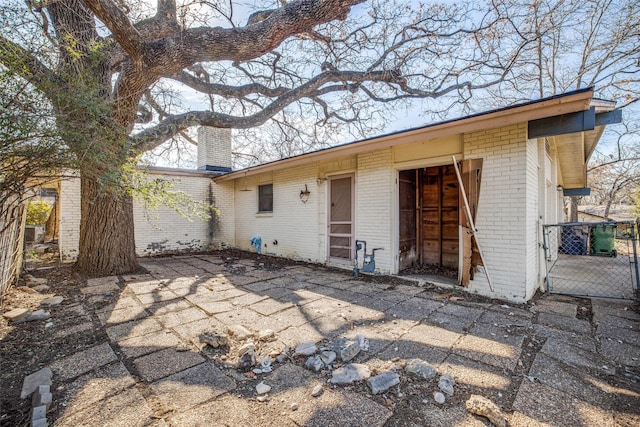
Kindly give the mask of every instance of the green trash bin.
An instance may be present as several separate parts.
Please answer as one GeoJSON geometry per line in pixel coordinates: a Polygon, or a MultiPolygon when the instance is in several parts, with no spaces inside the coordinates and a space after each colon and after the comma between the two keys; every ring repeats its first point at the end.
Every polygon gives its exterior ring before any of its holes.
{"type": "Polygon", "coordinates": [[[599,224],[591,227],[590,232],[590,254],[596,256],[617,257],[617,252],[614,247],[616,232],[616,224],[599,224]]]}

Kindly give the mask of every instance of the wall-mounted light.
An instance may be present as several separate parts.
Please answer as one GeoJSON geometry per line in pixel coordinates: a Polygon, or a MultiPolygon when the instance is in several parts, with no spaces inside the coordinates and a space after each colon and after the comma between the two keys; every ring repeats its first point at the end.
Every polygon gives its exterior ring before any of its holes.
{"type": "Polygon", "coordinates": [[[306,203],[308,201],[310,194],[310,192],[307,187],[307,184],[305,184],[305,186],[304,190],[301,190],[299,195],[300,199],[303,203],[306,203]]]}
{"type": "Polygon", "coordinates": [[[564,190],[563,186],[561,185],[557,185],[556,190],[559,191],[559,192],[564,190]]]}

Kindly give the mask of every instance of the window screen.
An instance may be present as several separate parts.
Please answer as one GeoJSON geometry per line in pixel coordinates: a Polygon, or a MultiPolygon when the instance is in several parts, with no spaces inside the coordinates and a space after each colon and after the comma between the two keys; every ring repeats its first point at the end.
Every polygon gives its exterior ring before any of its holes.
{"type": "Polygon", "coordinates": [[[267,184],[265,185],[260,185],[258,188],[258,212],[273,212],[273,184],[267,184]]]}

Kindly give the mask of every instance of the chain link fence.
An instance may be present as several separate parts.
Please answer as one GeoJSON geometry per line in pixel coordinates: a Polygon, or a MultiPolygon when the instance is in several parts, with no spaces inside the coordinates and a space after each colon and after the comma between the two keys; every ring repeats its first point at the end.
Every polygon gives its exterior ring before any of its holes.
{"type": "Polygon", "coordinates": [[[545,257],[547,274],[546,278],[547,290],[551,293],[565,294],[577,296],[634,299],[640,289],[637,254],[637,232],[636,223],[632,221],[620,221],[616,222],[588,223],[571,223],[548,225],[543,226],[545,257]]]}
{"type": "Polygon", "coordinates": [[[21,200],[17,198],[3,198],[4,203],[0,204],[0,304],[3,300],[6,292],[19,276],[22,265],[23,257],[24,233],[27,207],[27,203],[21,200]]]}

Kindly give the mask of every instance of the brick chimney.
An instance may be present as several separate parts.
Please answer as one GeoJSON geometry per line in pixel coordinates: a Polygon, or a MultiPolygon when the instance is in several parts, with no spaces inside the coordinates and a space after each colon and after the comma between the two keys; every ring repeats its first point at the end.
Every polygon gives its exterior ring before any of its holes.
{"type": "Polygon", "coordinates": [[[197,162],[198,170],[203,170],[221,172],[231,172],[232,168],[231,149],[231,129],[227,128],[223,128],[205,127],[203,126],[198,129],[198,145],[197,162]]]}

